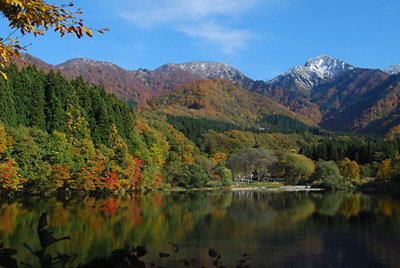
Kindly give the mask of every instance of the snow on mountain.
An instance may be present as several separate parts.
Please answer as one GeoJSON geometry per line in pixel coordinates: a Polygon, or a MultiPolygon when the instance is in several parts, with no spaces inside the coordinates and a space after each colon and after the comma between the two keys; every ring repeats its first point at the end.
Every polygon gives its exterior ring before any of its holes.
{"type": "Polygon", "coordinates": [[[292,68],[284,74],[283,74],[268,82],[274,84],[282,84],[286,86],[291,85],[292,88],[295,83],[296,86],[305,89],[303,90],[309,89],[317,85],[326,81],[334,78],[341,73],[348,70],[354,69],[354,67],[346,63],[339,59],[334,59],[327,55],[320,55],[314,59],[310,59],[303,65],[299,65],[292,68]]]}
{"type": "Polygon", "coordinates": [[[86,58],[77,58],[75,59],[69,60],[61,64],[54,66],[57,68],[61,70],[66,69],[74,69],[79,70],[83,68],[90,68],[103,69],[114,70],[121,69],[121,68],[114,64],[109,62],[98,61],[86,58]]]}
{"type": "Polygon", "coordinates": [[[400,64],[395,64],[397,65],[392,65],[392,66],[388,68],[383,70],[384,71],[392,75],[395,74],[399,74],[400,72],[400,64]]]}
{"type": "Polygon", "coordinates": [[[210,79],[217,78],[224,79],[232,81],[236,81],[237,80],[246,77],[242,73],[237,70],[226,63],[222,62],[211,62],[195,61],[197,62],[192,62],[180,64],[174,64],[170,63],[166,65],[170,67],[175,67],[185,71],[193,74],[198,75],[205,79],[210,79]]]}

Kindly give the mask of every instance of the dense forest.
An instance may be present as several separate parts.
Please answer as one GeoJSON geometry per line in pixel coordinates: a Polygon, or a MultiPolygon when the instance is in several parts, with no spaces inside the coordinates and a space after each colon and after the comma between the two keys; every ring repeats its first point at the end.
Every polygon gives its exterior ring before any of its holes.
{"type": "MultiPolygon", "coordinates": [[[[80,77],[69,81],[59,72],[50,71],[46,73],[31,65],[18,69],[16,65],[11,65],[3,69],[9,79],[0,81],[0,187],[3,192],[19,192],[29,194],[46,194],[82,192],[146,191],[160,187],[182,187],[186,188],[230,185],[233,180],[277,180],[289,183],[315,183],[330,188],[346,187],[350,184],[359,184],[363,178],[374,177],[385,180],[400,177],[399,139],[385,140],[378,136],[351,136],[326,131],[306,124],[283,114],[269,114],[256,121],[257,128],[208,118],[164,114],[154,107],[154,111],[133,108],[113,94],[107,94],[103,86],[97,85],[91,86],[80,77]]],[[[214,88],[219,84],[224,87],[231,86],[219,81],[210,83],[214,88]]],[[[197,110],[206,109],[208,105],[189,108],[197,110]]],[[[198,91],[202,83],[192,83],[198,91]]]]}
{"type": "Polygon", "coordinates": [[[46,74],[32,65],[18,71],[14,64],[5,69],[8,79],[0,83],[0,187],[9,190],[25,191],[32,193],[84,190],[142,190],[151,189],[160,185],[161,178],[174,177],[168,173],[182,171],[186,180],[194,162],[193,158],[198,152],[194,144],[166,123],[139,118],[126,103],[117,99],[115,95],[105,93],[103,86],[90,86],[80,77],[74,80],[69,81],[58,72],[51,71],[46,74]]]}

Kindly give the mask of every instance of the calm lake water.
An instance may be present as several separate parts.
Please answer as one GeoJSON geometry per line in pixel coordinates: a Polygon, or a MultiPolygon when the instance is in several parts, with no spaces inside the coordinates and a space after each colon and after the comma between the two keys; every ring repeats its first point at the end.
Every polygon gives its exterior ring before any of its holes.
{"type": "Polygon", "coordinates": [[[74,262],[74,266],[100,256],[110,254],[112,250],[123,247],[125,242],[134,245],[145,245],[150,253],[143,258],[148,264],[152,262],[170,267],[180,267],[184,266],[178,261],[183,259],[194,260],[192,267],[213,267],[212,260],[208,255],[208,249],[213,248],[222,255],[223,264],[229,267],[235,265],[245,253],[250,254],[253,260],[248,263],[253,267],[370,267],[400,267],[400,198],[388,195],[369,195],[347,192],[237,192],[225,191],[221,192],[186,192],[154,193],[141,196],[128,196],[100,199],[88,197],[66,201],[33,198],[16,202],[0,200],[0,239],[5,245],[18,250],[17,260],[35,264],[31,254],[21,243],[28,243],[34,250],[40,247],[36,232],[38,220],[42,211],[48,212],[49,229],[54,231],[54,237],[71,236],[73,240],[62,241],[49,248],[49,253],[61,252],[67,254],[78,253],[78,259],[74,262]],[[170,242],[178,244],[180,249],[174,256],[170,242]],[[172,257],[161,259],[157,256],[161,252],[170,253],[172,257]]]}

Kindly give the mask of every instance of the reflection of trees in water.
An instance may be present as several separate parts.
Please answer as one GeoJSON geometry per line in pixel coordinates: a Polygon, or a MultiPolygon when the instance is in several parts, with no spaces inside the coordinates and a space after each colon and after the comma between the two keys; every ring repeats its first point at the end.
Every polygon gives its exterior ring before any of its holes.
{"type": "Polygon", "coordinates": [[[340,255],[347,257],[344,260],[346,267],[356,266],[360,266],[358,262],[362,261],[366,262],[365,268],[370,264],[374,267],[400,267],[399,249],[400,243],[400,205],[399,200],[389,196],[369,195],[347,192],[336,192],[320,194],[315,199],[317,206],[316,212],[307,224],[311,226],[318,226],[322,231],[325,241],[324,247],[337,248],[336,257],[340,255]],[[365,256],[365,260],[354,259],[353,256],[365,256]],[[337,230],[335,236],[332,236],[332,230],[337,230]]]}
{"type": "Polygon", "coordinates": [[[216,195],[216,198],[213,203],[217,209],[226,211],[225,210],[231,205],[233,197],[233,192],[229,191],[225,191],[216,195]]]}
{"type": "Polygon", "coordinates": [[[316,213],[320,217],[345,220],[342,218],[353,220],[367,217],[374,218],[373,222],[377,224],[383,220],[386,221],[393,221],[399,224],[400,208],[400,200],[388,195],[368,195],[356,192],[356,193],[345,191],[341,191],[337,192],[330,192],[319,194],[313,194],[313,201],[316,205],[316,213]]]}
{"type": "Polygon", "coordinates": [[[349,196],[345,199],[343,201],[340,206],[339,210],[340,214],[341,214],[347,218],[349,218],[352,216],[357,216],[359,213],[361,209],[361,205],[360,196],[362,194],[354,194],[350,196],[349,196]]]}
{"type": "Polygon", "coordinates": [[[234,192],[231,204],[227,210],[227,215],[229,219],[235,221],[231,223],[237,225],[239,229],[245,227],[247,228],[252,226],[265,227],[270,226],[273,222],[277,214],[269,204],[272,197],[270,194],[259,192],[245,191],[243,192],[234,192]]]}
{"type": "Polygon", "coordinates": [[[309,196],[309,193],[299,192],[272,193],[270,192],[255,192],[248,191],[244,192],[235,192],[233,195],[232,205],[228,209],[228,217],[243,224],[245,223],[247,227],[252,226],[263,227],[267,227],[278,230],[287,228],[291,226],[295,228],[299,221],[303,220],[312,215],[315,209],[314,204],[309,196]]]}
{"type": "Polygon", "coordinates": [[[168,242],[172,241],[178,243],[190,239],[206,246],[220,239],[239,241],[245,236],[252,241],[246,241],[246,245],[256,252],[274,245],[278,250],[272,249],[277,256],[288,256],[280,250],[290,244],[293,256],[305,250],[301,249],[295,251],[292,247],[300,247],[303,242],[310,247],[321,247],[321,241],[329,244],[329,239],[316,232],[317,229],[331,230],[333,228],[343,228],[346,232],[353,228],[374,228],[378,230],[386,230],[379,239],[371,233],[366,233],[365,238],[361,238],[362,233],[358,233],[357,239],[366,244],[364,250],[381,257],[387,253],[390,258],[394,258],[392,247],[388,242],[393,243],[393,238],[388,236],[388,232],[400,239],[400,204],[398,199],[390,196],[381,196],[347,192],[308,193],[304,192],[233,192],[229,191],[217,192],[191,191],[187,192],[156,193],[100,199],[85,197],[69,201],[52,199],[45,200],[32,198],[19,203],[3,201],[0,207],[0,238],[7,246],[18,249],[21,254],[31,254],[21,246],[24,241],[37,249],[35,238],[31,236],[36,229],[36,223],[41,212],[46,211],[49,216],[49,223],[56,237],[71,235],[73,241],[58,244],[54,249],[67,253],[78,252],[83,260],[88,256],[104,255],[121,246],[127,241],[132,244],[152,245],[162,251],[168,250],[168,242]],[[299,233],[308,235],[305,242],[302,237],[295,237],[299,233]]]}
{"type": "Polygon", "coordinates": [[[380,210],[384,216],[391,216],[392,214],[392,212],[395,208],[392,203],[392,198],[390,197],[386,197],[379,199],[377,202],[377,204],[380,210]]]}
{"type": "Polygon", "coordinates": [[[337,214],[344,198],[344,195],[338,192],[326,192],[328,193],[314,195],[316,196],[314,198],[316,206],[316,211],[322,215],[333,216],[337,214]]]}

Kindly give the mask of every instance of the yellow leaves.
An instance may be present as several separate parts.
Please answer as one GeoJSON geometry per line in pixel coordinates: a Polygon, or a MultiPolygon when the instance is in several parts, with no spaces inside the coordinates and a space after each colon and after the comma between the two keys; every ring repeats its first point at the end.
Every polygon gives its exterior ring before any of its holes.
{"type": "Polygon", "coordinates": [[[226,154],[222,152],[216,152],[215,154],[214,152],[214,156],[210,158],[210,159],[214,161],[215,164],[213,165],[215,166],[219,163],[227,160],[227,154],[226,154]]]}
{"type": "Polygon", "coordinates": [[[96,31],[102,34],[104,34],[104,31],[110,31],[108,29],[104,29],[102,30],[98,30],[96,31]]]}
{"type": "MultiPolygon", "coordinates": [[[[74,3],[58,6],[54,4],[48,4],[43,0],[3,0],[0,5],[0,11],[5,18],[9,20],[9,27],[12,29],[16,29],[23,35],[31,33],[36,37],[38,35],[43,35],[51,28],[60,33],[61,37],[67,33],[75,35],[79,38],[83,37],[85,34],[90,37],[93,37],[93,31],[83,26],[82,19],[77,20],[76,15],[81,15],[82,13],[80,9],[75,12],[62,9],[65,7],[72,7],[74,3]]],[[[7,42],[0,38],[0,51],[1,57],[0,62],[0,66],[4,67],[7,61],[12,61],[12,56],[19,57],[18,50],[24,50],[24,48],[15,44],[19,43],[15,40],[8,39],[7,42]]],[[[109,29],[101,29],[96,31],[102,34],[109,29]]],[[[0,71],[0,73],[4,78],[8,78],[4,73],[0,71]]]]}
{"type": "Polygon", "coordinates": [[[113,149],[121,149],[127,151],[128,151],[127,145],[124,139],[122,139],[118,132],[117,128],[115,124],[111,124],[111,126],[112,130],[108,140],[111,145],[112,145],[113,149]]]}
{"type": "Polygon", "coordinates": [[[355,161],[351,161],[350,159],[346,157],[344,160],[339,161],[338,166],[340,170],[341,175],[352,182],[358,182],[360,174],[360,170],[359,166],[355,161]]]}
{"type": "Polygon", "coordinates": [[[71,26],[67,29],[67,33],[73,33],[75,30],[75,28],[71,26]]]}
{"type": "Polygon", "coordinates": [[[165,160],[165,156],[164,156],[162,151],[160,147],[156,144],[154,144],[149,148],[149,152],[152,158],[154,163],[155,163],[159,166],[161,166],[165,160]]]}
{"type": "Polygon", "coordinates": [[[379,179],[385,180],[389,180],[391,176],[391,174],[390,173],[392,169],[390,161],[386,160],[384,161],[382,161],[378,168],[376,177],[379,179]]]}
{"type": "Polygon", "coordinates": [[[92,31],[89,29],[85,27],[81,27],[86,33],[88,36],[92,37],[93,35],[92,31]]]}
{"type": "Polygon", "coordinates": [[[347,218],[349,218],[352,216],[357,216],[361,209],[360,194],[355,194],[351,196],[340,205],[339,212],[347,218]]]}
{"type": "MultiPolygon", "coordinates": [[[[4,68],[6,64],[10,59],[11,61],[11,57],[16,56],[14,57],[19,57],[19,51],[17,50],[25,50],[24,48],[18,45],[19,41],[8,38],[7,40],[3,41],[5,39],[0,38],[0,66],[4,68]]],[[[7,77],[5,73],[1,71],[0,70],[0,74],[6,79],[7,79],[7,77]]]]}
{"type": "Polygon", "coordinates": [[[377,202],[379,208],[383,215],[387,216],[391,216],[392,214],[393,207],[391,197],[386,197],[379,199],[377,202]]]}

